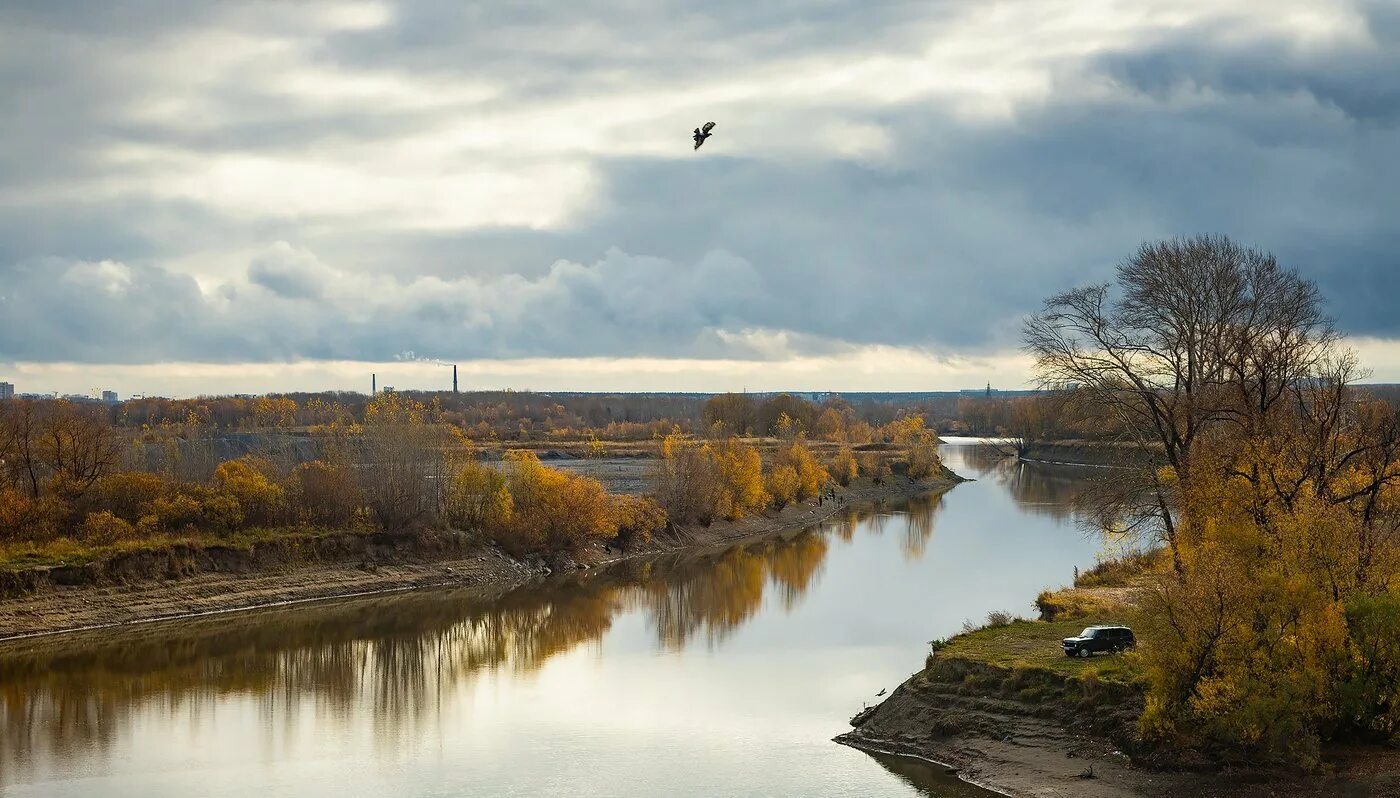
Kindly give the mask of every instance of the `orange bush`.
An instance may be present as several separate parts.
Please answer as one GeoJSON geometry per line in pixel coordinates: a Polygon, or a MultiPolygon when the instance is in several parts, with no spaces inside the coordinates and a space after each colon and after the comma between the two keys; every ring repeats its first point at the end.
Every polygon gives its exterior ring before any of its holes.
{"type": "Polygon", "coordinates": [[[612,498],[612,511],[619,541],[623,546],[648,542],[654,533],[664,529],[667,522],[666,513],[657,502],[650,498],[620,495],[612,498]]]}
{"type": "Polygon", "coordinates": [[[513,451],[507,454],[508,467],[506,485],[512,499],[513,511],[508,521],[500,525],[495,538],[509,549],[518,553],[529,551],[576,551],[589,543],[611,538],[616,534],[617,527],[609,497],[598,480],[568,474],[558,470],[544,467],[531,452],[513,451]]]}

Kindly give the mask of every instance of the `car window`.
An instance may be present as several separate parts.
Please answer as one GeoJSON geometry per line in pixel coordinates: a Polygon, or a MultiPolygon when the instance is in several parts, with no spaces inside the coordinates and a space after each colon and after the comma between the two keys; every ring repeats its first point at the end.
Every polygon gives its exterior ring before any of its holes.
{"type": "Polygon", "coordinates": [[[1096,636],[1096,631],[1093,627],[1088,627],[1081,632],[1080,637],[1085,638],[1092,638],[1096,636]]]}

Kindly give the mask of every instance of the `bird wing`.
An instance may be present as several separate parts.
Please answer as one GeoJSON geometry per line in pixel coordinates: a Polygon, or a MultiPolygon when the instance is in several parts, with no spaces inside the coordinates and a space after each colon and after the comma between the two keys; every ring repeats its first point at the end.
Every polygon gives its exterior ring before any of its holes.
{"type": "Polygon", "coordinates": [[[694,137],[698,138],[702,137],[702,133],[700,128],[696,128],[694,131],[694,137]]]}
{"type": "Polygon", "coordinates": [[[716,123],[711,121],[704,124],[703,129],[702,129],[704,133],[708,133],[714,128],[716,123]]]}
{"type": "Polygon", "coordinates": [[[704,137],[697,136],[695,140],[694,149],[698,150],[704,141],[704,137]]]}

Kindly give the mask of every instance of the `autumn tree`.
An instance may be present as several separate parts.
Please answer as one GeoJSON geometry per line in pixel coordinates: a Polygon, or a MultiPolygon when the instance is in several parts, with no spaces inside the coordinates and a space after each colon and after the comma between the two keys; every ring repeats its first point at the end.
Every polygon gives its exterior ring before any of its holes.
{"type": "Polygon", "coordinates": [[[1141,594],[1138,623],[1149,689],[1141,726],[1146,736],[1308,765],[1317,763],[1325,739],[1358,734],[1394,735],[1391,697],[1399,686],[1384,636],[1397,630],[1391,614],[1400,577],[1400,423],[1393,407],[1359,393],[1352,385],[1360,372],[1352,353],[1341,351],[1312,284],[1279,266],[1272,256],[1216,236],[1149,244],[1118,268],[1118,287],[1095,286],[1054,297],[1027,325],[1027,345],[1047,383],[1074,383],[1086,406],[1105,414],[1137,453],[1100,494],[1098,520],[1121,530],[1149,529],[1171,554],[1172,571],[1153,580],[1141,594]]]}
{"type": "MultiPolygon", "coordinates": [[[[1094,408],[1110,417],[1123,439],[1156,462],[1167,465],[1176,480],[1190,480],[1198,436],[1215,424],[1228,424],[1246,430],[1284,398],[1290,386],[1308,378],[1330,354],[1337,335],[1321,309],[1316,285],[1279,265],[1274,256],[1216,235],[1148,243],[1117,267],[1117,282],[1087,286],[1054,296],[1024,324],[1024,341],[1042,385],[1053,388],[1072,386],[1092,397],[1094,408]]],[[[1178,533],[1170,485],[1148,479],[1148,511],[1134,521],[1175,549],[1178,533]]]]}

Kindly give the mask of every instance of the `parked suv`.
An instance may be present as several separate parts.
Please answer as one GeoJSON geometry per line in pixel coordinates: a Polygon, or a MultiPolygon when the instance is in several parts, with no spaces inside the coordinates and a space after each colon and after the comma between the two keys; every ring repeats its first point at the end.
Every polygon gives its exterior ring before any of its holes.
{"type": "Polygon", "coordinates": [[[1079,636],[1062,639],[1062,647],[1066,656],[1073,657],[1088,657],[1096,653],[1105,652],[1115,653],[1133,647],[1136,642],[1133,632],[1126,626],[1092,626],[1084,629],[1079,636]]]}

